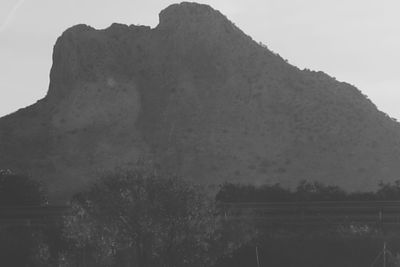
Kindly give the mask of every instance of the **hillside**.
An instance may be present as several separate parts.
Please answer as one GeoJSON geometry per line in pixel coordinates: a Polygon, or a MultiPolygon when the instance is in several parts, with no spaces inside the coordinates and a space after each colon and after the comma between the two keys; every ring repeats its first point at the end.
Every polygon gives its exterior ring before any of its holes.
{"type": "Polygon", "coordinates": [[[97,30],[86,25],[77,25],[65,31],[57,41],[54,47],[49,89],[45,98],[30,106],[0,119],[0,168],[28,173],[36,179],[44,181],[54,198],[61,199],[80,189],[102,172],[116,168],[129,168],[141,157],[151,158],[164,170],[176,172],[196,182],[217,184],[223,181],[251,183],[280,183],[291,186],[304,179],[339,185],[350,190],[370,190],[381,180],[389,181],[400,178],[400,125],[383,113],[354,86],[338,81],[324,73],[298,69],[245,34],[220,13],[208,6],[192,3],[182,3],[168,7],[159,14],[159,26],[153,28],[142,26],[114,24],[103,30],[97,30]]]}

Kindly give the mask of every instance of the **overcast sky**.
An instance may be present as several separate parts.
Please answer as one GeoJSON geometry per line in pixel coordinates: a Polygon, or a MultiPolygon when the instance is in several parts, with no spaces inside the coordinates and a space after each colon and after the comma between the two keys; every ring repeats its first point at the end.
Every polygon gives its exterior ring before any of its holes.
{"type": "MultiPolygon", "coordinates": [[[[375,103],[379,109],[400,120],[400,21],[400,1],[396,0],[249,0],[243,1],[231,0],[198,1],[208,4],[219,10],[256,41],[261,41],[297,67],[323,71],[338,79],[355,85],[375,103]]],[[[53,46],[57,38],[66,28],[79,23],[85,23],[97,28],[106,28],[113,22],[148,25],[154,27],[158,24],[158,12],[176,1],[164,0],[13,0],[0,0],[0,117],[33,103],[45,96],[48,88],[53,46]]]]}

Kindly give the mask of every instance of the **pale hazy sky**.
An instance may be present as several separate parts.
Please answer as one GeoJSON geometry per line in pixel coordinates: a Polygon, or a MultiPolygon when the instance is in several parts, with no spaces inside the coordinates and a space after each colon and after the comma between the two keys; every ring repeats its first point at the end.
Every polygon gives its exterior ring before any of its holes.
{"type": "MultiPolygon", "coordinates": [[[[396,0],[249,0],[242,1],[232,0],[203,0],[198,2],[208,4],[219,10],[256,41],[260,41],[298,67],[324,71],[339,80],[348,82],[355,85],[375,103],[379,109],[400,120],[400,1],[396,0]]],[[[177,1],[159,0],[8,0],[0,0],[0,117],[31,104],[44,97],[48,88],[53,46],[57,38],[66,28],[79,23],[85,23],[97,28],[105,28],[114,22],[147,25],[154,27],[158,24],[158,11],[177,1]]]]}

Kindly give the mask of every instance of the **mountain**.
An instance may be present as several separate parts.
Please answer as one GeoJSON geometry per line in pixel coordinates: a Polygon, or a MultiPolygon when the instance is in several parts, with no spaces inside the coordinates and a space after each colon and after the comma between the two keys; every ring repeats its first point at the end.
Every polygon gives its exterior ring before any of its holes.
{"type": "Polygon", "coordinates": [[[276,183],[292,186],[304,179],[339,185],[349,190],[372,190],[380,180],[390,181],[400,177],[400,128],[398,123],[377,109],[375,105],[354,86],[338,81],[324,73],[298,69],[276,54],[251,39],[219,12],[206,5],[182,3],[170,6],[160,13],[158,26],[154,28],[141,26],[114,24],[103,30],[97,30],[85,25],[77,25],[65,31],[58,39],[54,47],[49,89],[45,98],[30,106],[0,119],[0,168],[27,173],[46,184],[55,199],[63,199],[88,184],[103,171],[132,167],[140,157],[150,158],[165,170],[175,172],[197,182],[217,184],[226,181],[261,184],[276,183]]]}

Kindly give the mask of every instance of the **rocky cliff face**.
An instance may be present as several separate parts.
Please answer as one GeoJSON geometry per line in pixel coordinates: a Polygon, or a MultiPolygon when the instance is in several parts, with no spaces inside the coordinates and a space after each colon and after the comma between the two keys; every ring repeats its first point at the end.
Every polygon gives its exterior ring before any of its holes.
{"type": "Polygon", "coordinates": [[[379,180],[392,180],[400,177],[400,129],[398,124],[381,112],[355,87],[335,80],[324,73],[298,69],[264,47],[256,43],[221,14],[208,6],[191,3],[181,3],[167,8],[160,13],[160,24],[155,28],[114,24],[104,30],[97,30],[85,25],[77,25],[64,32],[54,47],[50,86],[47,96],[36,104],[0,119],[0,167],[28,173],[46,183],[53,196],[64,198],[94,179],[99,172],[116,168],[129,168],[141,157],[150,157],[164,169],[174,171],[190,179],[203,183],[218,183],[225,181],[252,183],[280,183],[292,186],[305,179],[340,185],[351,190],[372,189],[379,180]]]}

